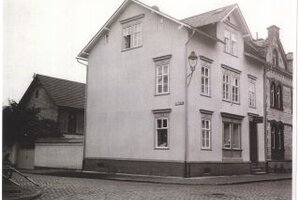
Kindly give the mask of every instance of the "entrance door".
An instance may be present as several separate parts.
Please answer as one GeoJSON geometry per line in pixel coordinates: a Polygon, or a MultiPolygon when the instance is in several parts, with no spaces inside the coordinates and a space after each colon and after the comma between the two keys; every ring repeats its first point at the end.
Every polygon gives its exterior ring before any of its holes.
{"type": "Polygon", "coordinates": [[[258,160],[258,153],[257,136],[257,123],[251,121],[249,122],[250,140],[250,161],[253,162],[257,162],[258,160]]]}

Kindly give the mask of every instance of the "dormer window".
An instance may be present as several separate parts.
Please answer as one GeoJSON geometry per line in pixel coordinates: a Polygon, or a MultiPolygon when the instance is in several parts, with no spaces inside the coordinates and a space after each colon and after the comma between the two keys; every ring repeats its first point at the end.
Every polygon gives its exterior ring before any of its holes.
{"type": "Polygon", "coordinates": [[[272,56],[272,60],[273,66],[277,67],[278,65],[278,54],[276,50],[274,50],[272,56]]]}
{"type": "Polygon", "coordinates": [[[233,33],[227,30],[225,30],[224,35],[225,48],[225,52],[235,56],[237,56],[237,38],[236,34],[233,33]]]}

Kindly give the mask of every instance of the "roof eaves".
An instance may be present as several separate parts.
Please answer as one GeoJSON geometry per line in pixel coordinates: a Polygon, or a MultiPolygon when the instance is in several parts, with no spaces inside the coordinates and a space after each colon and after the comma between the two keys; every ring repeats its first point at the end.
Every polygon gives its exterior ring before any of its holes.
{"type": "Polygon", "coordinates": [[[246,34],[242,37],[250,37],[252,40],[252,36],[249,28],[243,15],[238,5],[239,4],[234,4],[234,6],[221,21],[222,22],[224,22],[227,18],[233,11],[237,9],[238,12],[241,17],[243,25],[245,26],[247,34],[246,34]]]}
{"type": "Polygon", "coordinates": [[[107,30],[107,26],[112,22],[115,17],[119,12],[121,10],[132,0],[125,0],[114,13],[103,26],[93,37],[88,43],[81,51],[76,58],[82,60],[86,61],[89,55],[88,48],[92,45],[94,45],[94,42],[100,37],[103,30],[107,30]]]}
{"type": "Polygon", "coordinates": [[[95,43],[100,36],[103,31],[103,30],[107,30],[107,26],[111,23],[120,10],[124,8],[128,3],[129,2],[133,2],[151,11],[179,24],[182,26],[183,26],[192,30],[194,30],[200,34],[201,34],[207,37],[216,41],[219,41],[224,42],[219,39],[206,33],[195,28],[179,20],[153,8],[137,0],[125,0],[122,4],[115,12],[110,18],[104,25],[96,34],[84,48],[78,55],[76,58],[82,60],[87,61],[88,55],[89,57],[89,53],[88,51],[90,46],[93,45],[94,41],[95,43]]]}

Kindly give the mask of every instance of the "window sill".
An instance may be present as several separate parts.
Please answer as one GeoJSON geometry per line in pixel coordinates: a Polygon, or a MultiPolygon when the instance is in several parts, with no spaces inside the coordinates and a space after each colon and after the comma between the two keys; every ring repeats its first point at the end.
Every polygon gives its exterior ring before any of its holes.
{"type": "Polygon", "coordinates": [[[250,106],[249,104],[249,108],[254,109],[256,109],[256,106],[250,106]]]}
{"type": "Polygon", "coordinates": [[[200,93],[200,96],[202,96],[206,97],[211,98],[211,95],[200,93]]]}
{"type": "Polygon", "coordinates": [[[170,92],[166,93],[156,94],[153,96],[159,96],[170,95],[170,92]]]}
{"type": "Polygon", "coordinates": [[[212,148],[201,148],[201,151],[212,151],[212,148]]]}
{"type": "Polygon", "coordinates": [[[122,49],[121,52],[125,52],[139,48],[143,47],[142,46],[142,45],[139,46],[130,48],[122,49]]]}
{"type": "Polygon", "coordinates": [[[154,150],[170,150],[170,148],[168,147],[155,147],[154,150]]]}
{"type": "Polygon", "coordinates": [[[241,105],[240,102],[234,102],[229,100],[223,99],[222,100],[222,101],[227,102],[232,104],[241,105]]]}
{"type": "Polygon", "coordinates": [[[234,57],[238,58],[238,56],[228,52],[225,51],[223,52],[234,57]]]}

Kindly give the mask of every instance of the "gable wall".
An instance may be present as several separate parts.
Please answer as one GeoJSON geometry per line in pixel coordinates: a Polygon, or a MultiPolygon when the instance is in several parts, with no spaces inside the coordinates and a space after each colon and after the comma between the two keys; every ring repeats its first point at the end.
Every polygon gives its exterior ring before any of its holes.
{"type": "Polygon", "coordinates": [[[184,154],[184,106],[175,106],[176,101],[184,101],[184,86],[185,62],[184,58],[185,52],[184,44],[187,40],[187,32],[184,28],[178,29],[179,25],[172,22],[133,3],[132,3],[121,15],[110,28],[109,37],[109,42],[106,44],[102,38],[90,54],[89,61],[87,87],[87,102],[86,157],[109,158],[164,160],[182,161],[184,154]],[[142,47],[126,51],[122,51],[122,27],[119,21],[131,17],[144,13],[145,15],[142,21],[143,36],[142,41],[142,47]],[[155,136],[153,109],[165,109],[171,107],[170,120],[170,150],[155,150],[154,146],[155,136]],[[155,96],[155,66],[153,58],[172,54],[170,62],[170,95],[155,96]]]}
{"type": "Polygon", "coordinates": [[[40,110],[39,114],[38,112],[38,117],[41,119],[50,119],[56,121],[57,119],[58,114],[57,107],[49,97],[49,96],[44,88],[40,86],[38,86],[34,88],[34,89],[31,93],[29,99],[26,104],[25,107],[28,108],[32,108],[32,107],[41,109],[40,110]],[[37,99],[35,96],[35,94],[38,89],[39,93],[38,91],[39,94],[37,99]]]}

